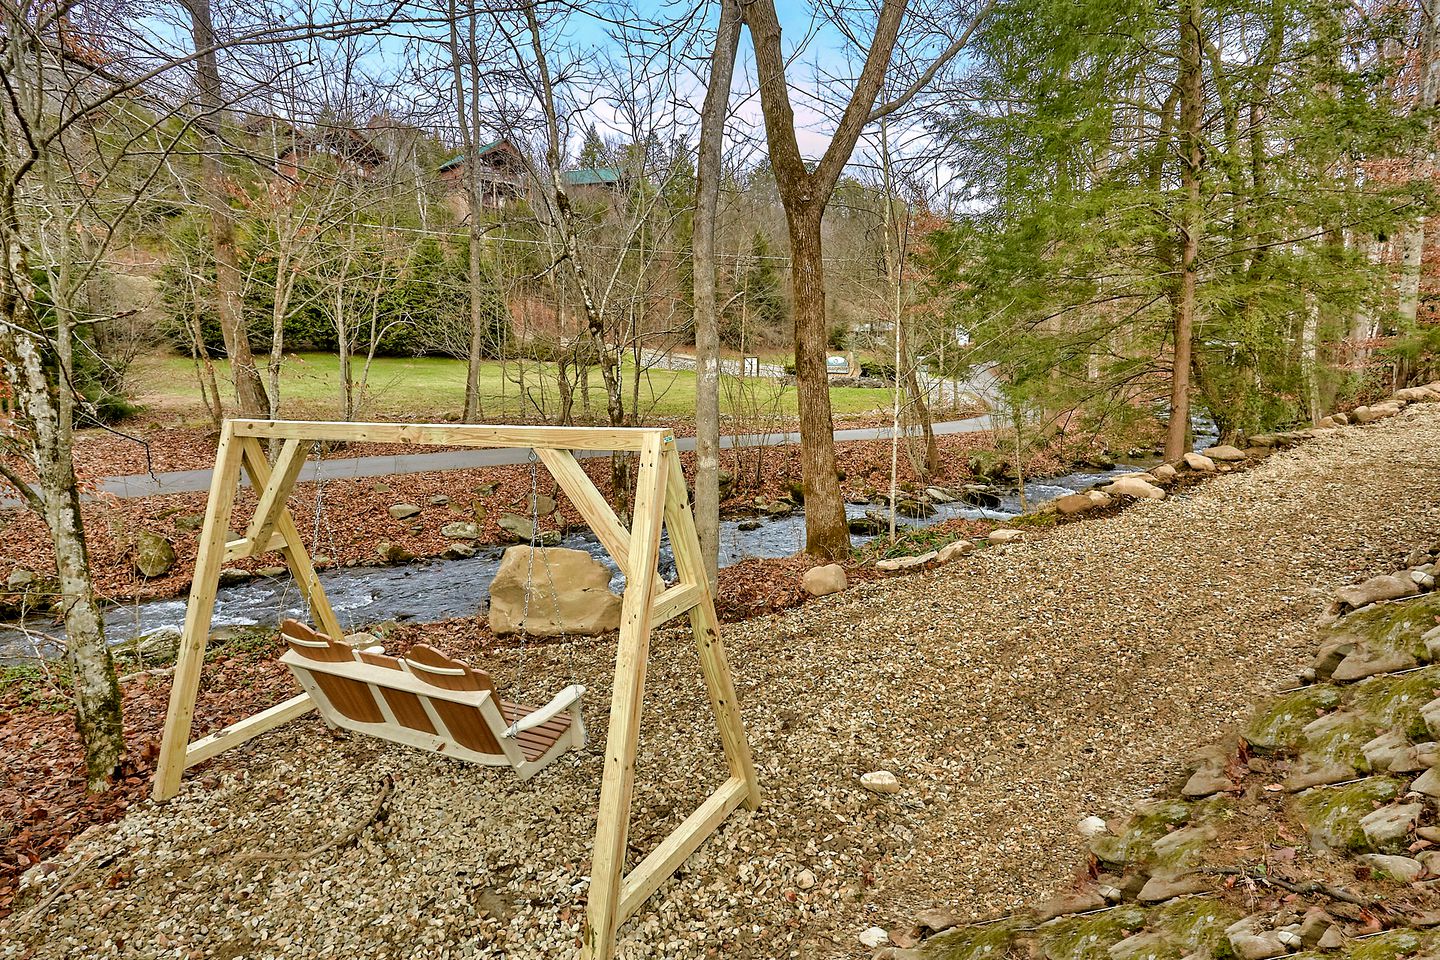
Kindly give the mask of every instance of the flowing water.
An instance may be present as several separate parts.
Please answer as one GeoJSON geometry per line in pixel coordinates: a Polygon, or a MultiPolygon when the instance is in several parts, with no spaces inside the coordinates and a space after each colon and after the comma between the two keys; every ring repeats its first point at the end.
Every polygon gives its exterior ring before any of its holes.
{"type": "MultiPolygon", "coordinates": [[[[469,559],[423,561],[399,566],[336,568],[321,571],[318,576],[342,625],[351,630],[388,620],[435,620],[471,616],[488,605],[488,586],[495,575],[504,547],[488,546],[469,559]]],[[[213,622],[215,627],[274,624],[287,617],[309,618],[302,598],[289,575],[253,579],[218,589],[213,622]]],[[[719,563],[723,568],[746,558],[774,558],[794,555],[804,547],[804,514],[798,511],[786,516],[761,519],[756,529],[741,529],[742,520],[721,521],[719,563]]],[[[116,645],[166,632],[177,634],[184,620],[186,604],[184,597],[111,606],[106,612],[107,635],[116,645]]],[[[1085,470],[1026,483],[1026,506],[1031,510],[1053,499],[1139,469],[1142,465],[1122,465],[1110,470],[1085,470]]],[[[55,651],[49,640],[63,636],[62,628],[44,621],[28,623],[26,631],[0,624],[0,663],[55,651]]],[[[1003,519],[1021,513],[1018,489],[999,489],[999,507],[990,510],[959,503],[938,505],[932,517],[902,520],[904,526],[929,526],[952,518],[1003,519]]],[[[561,545],[586,551],[613,569],[612,589],[623,589],[623,579],[595,537],[587,532],[569,535],[561,545]]],[[[676,573],[667,544],[662,543],[662,572],[668,579],[676,573]]],[[[885,508],[870,504],[846,505],[851,517],[885,508]]],[[[851,541],[858,545],[874,538],[855,534],[851,541]]],[[[536,571],[539,589],[545,589],[542,572],[536,571]]]]}

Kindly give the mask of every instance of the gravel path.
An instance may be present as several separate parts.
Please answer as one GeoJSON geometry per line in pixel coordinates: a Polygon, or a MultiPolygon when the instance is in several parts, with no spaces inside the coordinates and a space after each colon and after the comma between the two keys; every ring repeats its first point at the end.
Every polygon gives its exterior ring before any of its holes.
{"type": "MultiPolygon", "coordinates": [[[[768,801],[758,814],[736,814],[622,932],[626,958],[867,956],[858,931],[906,924],[920,908],[943,902],[977,918],[1047,893],[1064,882],[1080,848],[1073,826],[1084,814],[1117,812],[1182,775],[1181,760],[1294,675],[1335,586],[1396,565],[1414,544],[1440,539],[1440,405],[1420,405],[1374,426],[1339,431],[1169,501],[1143,502],[1118,517],[1062,527],[1040,541],[987,550],[922,576],[872,583],[771,619],[731,628],[727,639],[768,801]],[[896,772],[905,788],[892,798],[859,791],[858,775],[881,767],[896,772]]],[[[94,889],[57,897],[46,918],[0,933],[0,955],[67,956],[566,957],[578,931],[600,763],[599,745],[521,785],[508,776],[364,740],[332,738],[313,717],[260,740],[190,779],[180,798],[165,808],[149,805],[73,844],[52,877],[75,875],[94,889]],[[335,839],[368,815],[387,775],[395,781],[384,819],[350,845],[298,855],[335,839]]],[[[666,631],[653,646],[633,841],[641,852],[678,821],[722,775],[684,634],[666,631]]],[[[611,648],[576,649],[575,673],[592,688],[589,717],[603,729],[611,648]]],[[[525,686],[558,689],[570,675],[567,653],[548,648],[530,651],[525,686]]],[[[513,684],[518,657],[496,657],[496,678],[513,684]]]]}

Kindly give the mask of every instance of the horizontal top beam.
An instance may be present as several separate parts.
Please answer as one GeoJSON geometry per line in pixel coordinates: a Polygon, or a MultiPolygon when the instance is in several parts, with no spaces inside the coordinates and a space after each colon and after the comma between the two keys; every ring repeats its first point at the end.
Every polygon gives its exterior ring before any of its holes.
{"type": "Polygon", "coordinates": [[[666,443],[674,440],[669,428],[638,428],[523,426],[468,424],[425,424],[235,419],[228,421],[234,434],[243,437],[292,439],[316,441],[370,442],[432,446],[449,446],[610,451],[639,451],[648,439],[658,436],[666,443]]]}

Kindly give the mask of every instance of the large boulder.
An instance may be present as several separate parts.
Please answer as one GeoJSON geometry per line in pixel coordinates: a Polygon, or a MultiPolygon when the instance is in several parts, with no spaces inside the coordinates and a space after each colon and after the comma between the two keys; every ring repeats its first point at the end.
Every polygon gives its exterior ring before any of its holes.
{"type": "Polygon", "coordinates": [[[1204,451],[1204,455],[1213,461],[1230,462],[1238,462],[1246,459],[1246,453],[1233,445],[1224,444],[1211,447],[1204,451]]]}
{"type": "Polygon", "coordinates": [[[153,531],[143,530],[137,534],[135,549],[135,566],[145,578],[154,578],[163,576],[170,572],[176,561],[176,554],[173,546],[168,539],[153,531]]]}
{"type": "Polygon", "coordinates": [[[1189,469],[1199,472],[1215,472],[1216,468],[1214,461],[1210,458],[1201,454],[1192,452],[1186,452],[1183,456],[1183,461],[1189,469]]]}
{"type": "Polygon", "coordinates": [[[1106,492],[1144,499],[1163,499],[1166,495],[1164,490],[1145,480],[1134,476],[1122,476],[1104,488],[1106,492]]]}
{"type": "Polygon", "coordinates": [[[1085,512],[1097,508],[1098,504],[1082,493],[1074,493],[1060,497],[1054,501],[1055,508],[1063,515],[1071,515],[1085,512]]]}
{"type": "Polygon", "coordinates": [[[847,588],[847,577],[843,565],[833,563],[812,568],[801,577],[801,588],[810,595],[817,597],[824,596],[842,591],[847,588]]]}
{"type": "Polygon", "coordinates": [[[1392,401],[1387,401],[1373,405],[1357,407],[1353,413],[1355,420],[1360,424],[1368,423],[1393,416],[1400,412],[1402,404],[1392,401]]]}
{"type": "Polygon", "coordinates": [[[551,548],[537,552],[532,565],[529,545],[508,547],[490,587],[489,625],[498,636],[523,632],[531,636],[594,635],[617,629],[620,621],[621,598],[609,590],[610,570],[584,551],[562,548],[551,548]],[[525,608],[527,578],[533,570],[528,621],[525,608]]]}

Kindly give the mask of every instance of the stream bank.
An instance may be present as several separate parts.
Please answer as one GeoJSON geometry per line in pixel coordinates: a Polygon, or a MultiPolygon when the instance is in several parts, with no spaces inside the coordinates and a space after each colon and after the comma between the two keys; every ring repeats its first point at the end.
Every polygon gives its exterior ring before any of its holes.
{"type": "MultiPolygon", "coordinates": [[[[452,559],[430,558],[390,564],[329,565],[318,571],[320,582],[342,624],[350,631],[383,621],[440,620],[474,616],[488,604],[488,590],[507,544],[476,544],[474,556],[452,559]]],[[[216,628],[276,624],[286,617],[309,618],[304,601],[287,571],[273,566],[256,575],[234,569],[217,592],[213,623],[216,628]]],[[[723,569],[750,558],[775,559],[792,556],[804,549],[804,506],[789,506],[788,512],[734,517],[721,521],[719,561],[723,569]]],[[[107,635],[113,645],[177,635],[185,617],[185,595],[110,605],[105,611],[107,635]]],[[[964,491],[955,491],[955,503],[927,502],[928,515],[902,518],[900,527],[928,527],[958,519],[1004,521],[1022,513],[1018,487],[992,487],[981,506],[959,500],[964,491]]],[[[1083,469],[1026,483],[1025,506],[1033,510],[1057,498],[1144,468],[1144,460],[1102,468],[1083,469]]],[[[38,617],[23,624],[0,624],[0,663],[51,654],[64,629],[38,617]]],[[[623,578],[591,531],[585,530],[565,534],[553,545],[585,551],[612,569],[612,590],[623,590],[623,578]]],[[[869,499],[845,505],[856,530],[877,513],[877,504],[869,499]]],[[[670,579],[676,574],[668,544],[662,541],[661,573],[670,579]]],[[[852,533],[852,545],[861,547],[882,533],[852,533]]]]}

